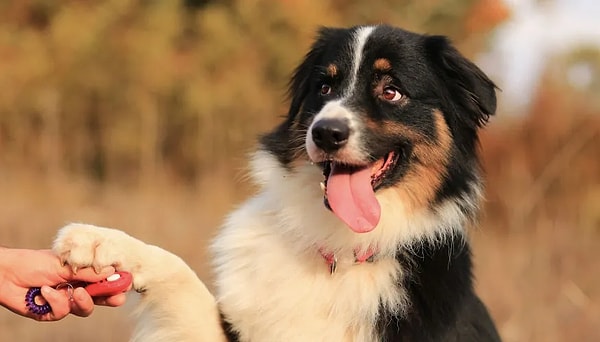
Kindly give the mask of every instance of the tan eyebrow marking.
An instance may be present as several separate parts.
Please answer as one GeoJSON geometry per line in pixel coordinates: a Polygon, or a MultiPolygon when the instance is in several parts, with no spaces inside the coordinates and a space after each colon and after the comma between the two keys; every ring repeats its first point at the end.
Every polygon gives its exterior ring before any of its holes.
{"type": "Polygon", "coordinates": [[[335,64],[331,64],[327,67],[326,72],[327,70],[327,75],[331,77],[335,77],[337,75],[338,71],[338,69],[336,65],[335,64]]]}
{"type": "Polygon", "coordinates": [[[391,64],[389,60],[385,58],[380,58],[376,60],[375,61],[373,65],[374,69],[381,71],[387,71],[391,70],[391,64]]]}

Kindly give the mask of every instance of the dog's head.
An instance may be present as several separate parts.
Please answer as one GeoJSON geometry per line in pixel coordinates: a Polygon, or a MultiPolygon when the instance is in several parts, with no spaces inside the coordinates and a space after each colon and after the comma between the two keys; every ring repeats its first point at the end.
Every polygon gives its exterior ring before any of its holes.
{"type": "Polygon", "coordinates": [[[330,209],[355,232],[368,232],[377,225],[380,216],[379,193],[392,190],[401,196],[405,206],[415,210],[433,205],[449,197],[468,197],[479,182],[476,148],[478,128],[484,125],[496,109],[495,86],[482,71],[458,52],[445,37],[422,35],[387,26],[364,26],[347,29],[322,28],[310,51],[296,70],[290,84],[291,105],[286,120],[274,131],[262,138],[262,148],[276,156],[283,166],[292,171],[301,164],[311,162],[323,170],[325,206],[330,209]]]}

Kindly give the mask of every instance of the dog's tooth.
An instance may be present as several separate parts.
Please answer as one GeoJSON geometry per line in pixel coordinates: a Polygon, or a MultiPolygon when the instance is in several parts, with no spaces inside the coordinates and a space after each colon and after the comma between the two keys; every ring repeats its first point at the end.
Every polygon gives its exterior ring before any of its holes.
{"type": "Polygon", "coordinates": [[[321,189],[324,193],[326,190],[326,186],[324,182],[325,181],[323,181],[319,183],[321,189]]]}

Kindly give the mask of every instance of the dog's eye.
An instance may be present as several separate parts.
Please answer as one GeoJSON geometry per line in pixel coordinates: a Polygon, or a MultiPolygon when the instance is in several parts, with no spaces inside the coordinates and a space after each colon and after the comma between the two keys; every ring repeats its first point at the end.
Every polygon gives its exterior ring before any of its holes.
{"type": "Polygon", "coordinates": [[[384,88],[381,97],[387,101],[391,102],[395,102],[400,100],[403,96],[397,89],[388,86],[384,88]]]}
{"type": "Polygon", "coordinates": [[[327,84],[323,84],[320,89],[320,94],[323,95],[328,95],[332,92],[332,88],[331,86],[327,84]]]}

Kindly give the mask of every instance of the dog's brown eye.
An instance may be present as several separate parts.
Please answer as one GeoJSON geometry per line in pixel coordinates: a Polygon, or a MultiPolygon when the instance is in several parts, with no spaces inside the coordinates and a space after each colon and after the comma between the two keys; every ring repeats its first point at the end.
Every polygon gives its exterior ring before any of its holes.
{"type": "Polygon", "coordinates": [[[332,87],[331,86],[327,84],[323,84],[321,87],[320,92],[321,95],[329,95],[331,93],[332,89],[332,87]]]}
{"type": "Polygon", "coordinates": [[[386,101],[395,102],[401,99],[402,99],[403,95],[396,89],[392,87],[385,87],[382,94],[382,98],[386,100],[386,101]]]}

